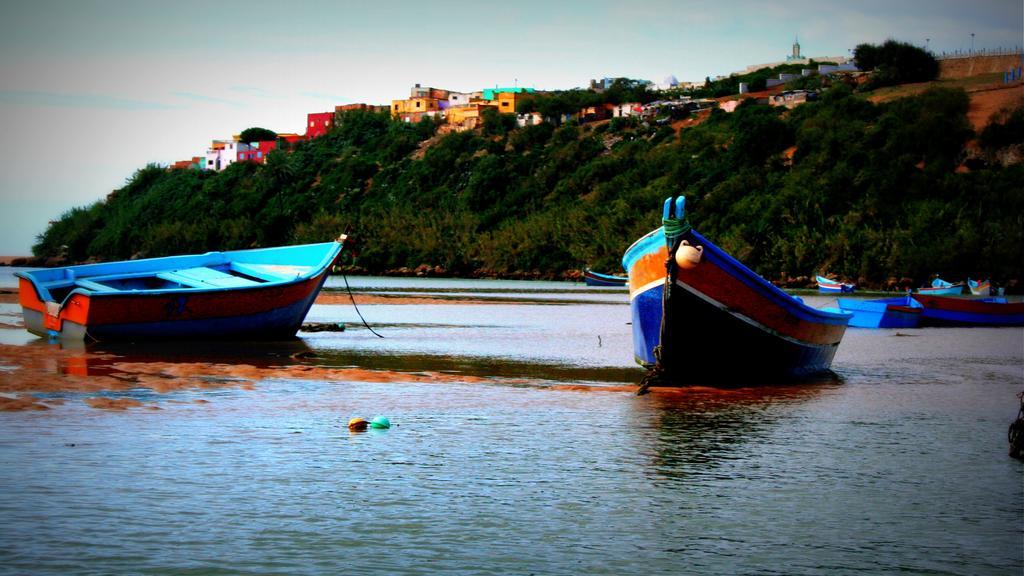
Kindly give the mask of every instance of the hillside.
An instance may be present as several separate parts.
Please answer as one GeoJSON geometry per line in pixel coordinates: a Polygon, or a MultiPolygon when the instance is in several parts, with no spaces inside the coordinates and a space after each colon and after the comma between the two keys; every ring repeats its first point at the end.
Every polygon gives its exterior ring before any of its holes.
{"type": "Polygon", "coordinates": [[[649,126],[625,118],[598,125],[508,127],[508,122],[493,122],[479,131],[437,136],[434,123],[404,124],[365,111],[344,114],[333,131],[287,152],[273,151],[264,166],[237,164],[220,173],[145,167],[104,201],[66,213],[45,232],[34,250],[39,257],[65,254],[70,260],[111,259],[327,240],[351,224],[361,242],[352,265],[373,273],[424,265],[457,275],[561,277],[586,266],[617,272],[622,253],[635,238],[658,225],[660,200],[672,194],[687,194],[693,225],[760,273],[782,283],[823,271],[875,287],[920,282],[937,273],[952,278],[991,276],[1002,284],[1021,278],[1024,261],[1024,166],[976,162],[969,171],[958,170],[976,130],[967,119],[974,99],[961,88],[931,87],[874,102],[839,84],[817,101],[790,111],[747,102],[730,115],[716,109],[703,121],[649,126]]]}

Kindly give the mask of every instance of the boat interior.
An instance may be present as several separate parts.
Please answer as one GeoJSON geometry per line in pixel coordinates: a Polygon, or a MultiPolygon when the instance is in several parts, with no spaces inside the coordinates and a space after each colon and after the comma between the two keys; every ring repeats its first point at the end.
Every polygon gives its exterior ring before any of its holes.
{"type": "Polygon", "coordinates": [[[80,277],[71,269],[64,269],[59,278],[34,278],[39,295],[43,301],[61,302],[74,290],[85,290],[92,294],[120,292],[227,289],[250,287],[263,284],[287,282],[303,276],[312,270],[313,266],[303,266],[229,262],[220,264],[155,271],[124,272],[80,277]]]}
{"type": "Polygon", "coordinates": [[[201,291],[242,289],[259,286],[288,283],[315,275],[331,264],[341,249],[341,244],[334,242],[315,244],[188,255],[33,270],[15,274],[32,282],[41,301],[62,303],[74,292],[98,295],[130,292],[201,291]]]}

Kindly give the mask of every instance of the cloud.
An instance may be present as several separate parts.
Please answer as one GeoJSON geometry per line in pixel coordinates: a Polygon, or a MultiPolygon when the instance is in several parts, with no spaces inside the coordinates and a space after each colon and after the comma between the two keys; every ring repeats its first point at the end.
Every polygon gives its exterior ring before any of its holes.
{"type": "Polygon", "coordinates": [[[303,91],[298,95],[308,98],[322,100],[328,100],[332,102],[343,102],[351,100],[344,96],[333,94],[318,92],[303,91]]]}
{"type": "Polygon", "coordinates": [[[86,93],[70,93],[39,91],[0,90],[0,103],[18,106],[37,107],[75,108],[105,110],[128,111],[146,111],[175,109],[180,107],[159,102],[140,100],[126,99],[102,94],[86,93]]]}
{"type": "Polygon", "coordinates": [[[241,108],[246,107],[244,103],[239,101],[226,99],[200,94],[189,92],[176,91],[171,93],[174,96],[190,100],[196,102],[222,105],[234,108],[241,108]]]}
{"type": "Polygon", "coordinates": [[[274,94],[259,86],[241,85],[233,85],[228,88],[230,91],[251,96],[262,98],[271,98],[275,97],[274,94]]]}

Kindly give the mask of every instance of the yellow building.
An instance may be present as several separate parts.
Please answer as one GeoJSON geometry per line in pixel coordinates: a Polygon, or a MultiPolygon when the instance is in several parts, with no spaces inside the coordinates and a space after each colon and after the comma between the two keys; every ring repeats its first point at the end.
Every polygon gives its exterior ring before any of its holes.
{"type": "Polygon", "coordinates": [[[491,102],[496,102],[499,112],[505,114],[516,114],[519,103],[534,97],[532,93],[501,92],[494,95],[496,99],[491,102]]]}
{"type": "Polygon", "coordinates": [[[487,104],[477,102],[462,106],[451,107],[446,110],[446,117],[447,123],[453,126],[458,130],[466,130],[478,127],[482,121],[482,111],[489,106],[487,104]]]}
{"type": "Polygon", "coordinates": [[[428,112],[435,112],[440,110],[439,100],[434,98],[424,97],[414,97],[404,100],[392,100],[391,112],[393,117],[399,117],[406,114],[410,114],[428,112]]]}

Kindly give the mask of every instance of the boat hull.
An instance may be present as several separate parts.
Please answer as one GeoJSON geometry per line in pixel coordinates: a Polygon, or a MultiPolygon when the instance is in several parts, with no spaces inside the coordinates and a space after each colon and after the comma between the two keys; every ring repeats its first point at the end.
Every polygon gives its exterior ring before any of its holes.
{"type": "Polygon", "coordinates": [[[1024,326],[1024,303],[1009,303],[1003,298],[984,298],[978,299],[945,297],[930,295],[914,294],[914,298],[922,307],[922,324],[937,326],[1024,326]]]}
{"type": "Polygon", "coordinates": [[[673,381],[681,383],[767,383],[811,376],[829,369],[846,327],[848,315],[824,312],[808,307],[758,276],[693,230],[682,236],[692,246],[703,246],[703,260],[693,269],[678,269],[670,298],[670,311],[663,316],[662,296],[665,286],[667,249],[660,229],[642,238],[629,249],[624,258],[624,266],[629,271],[631,312],[633,318],[634,354],[638,363],[650,367],[657,361],[673,381]],[[655,359],[655,348],[661,344],[660,359],[655,359]],[[663,322],[665,342],[661,342],[663,322]]]}
{"type": "MultiPolygon", "coordinates": [[[[170,339],[190,338],[205,339],[253,339],[286,338],[295,335],[326,278],[325,272],[318,278],[285,288],[271,288],[240,293],[214,293],[167,295],[94,294],[72,296],[64,314],[54,316],[45,314],[45,305],[31,296],[21,302],[26,330],[40,336],[73,339],[91,338],[95,340],[170,339]]],[[[21,294],[30,294],[32,288],[22,285],[21,294]]]]}
{"type": "Polygon", "coordinates": [[[841,312],[852,314],[848,326],[866,328],[915,328],[919,325],[922,315],[921,307],[914,307],[913,301],[906,297],[872,300],[860,300],[844,298],[836,299],[841,312]]]}
{"type": "Polygon", "coordinates": [[[834,281],[819,276],[816,279],[819,291],[825,293],[851,293],[855,291],[855,286],[852,284],[846,284],[834,281]]]}
{"type": "Polygon", "coordinates": [[[19,298],[27,331],[50,338],[110,340],[201,339],[274,339],[294,337],[325,281],[331,265],[342,249],[339,243],[199,255],[74,267],[33,272],[19,273],[19,298]],[[127,283],[137,286],[163,278],[166,285],[159,289],[112,289],[127,283]],[[167,278],[194,282],[197,286],[166,289],[167,278]],[[57,297],[50,290],[59,285],[64,287],[57,297]],[[247,274],[238,273],[232,266],[241,267],[247,274]]]}
{"type": "Polygon", "coordinates": [[[945,287],[924,287],[918,289],[918,293],[924,295],[960,295],[963,291],[963,285],[957,283],[957,285],[945,287]]]}
{"type": "Polygon", "coordinates": [[[584,270],[584,281],[587,286],[598,287],[618,287],[625,286],[628,279],[625,277],[620,277],[603,274],[588,270],[584,270]]]}

